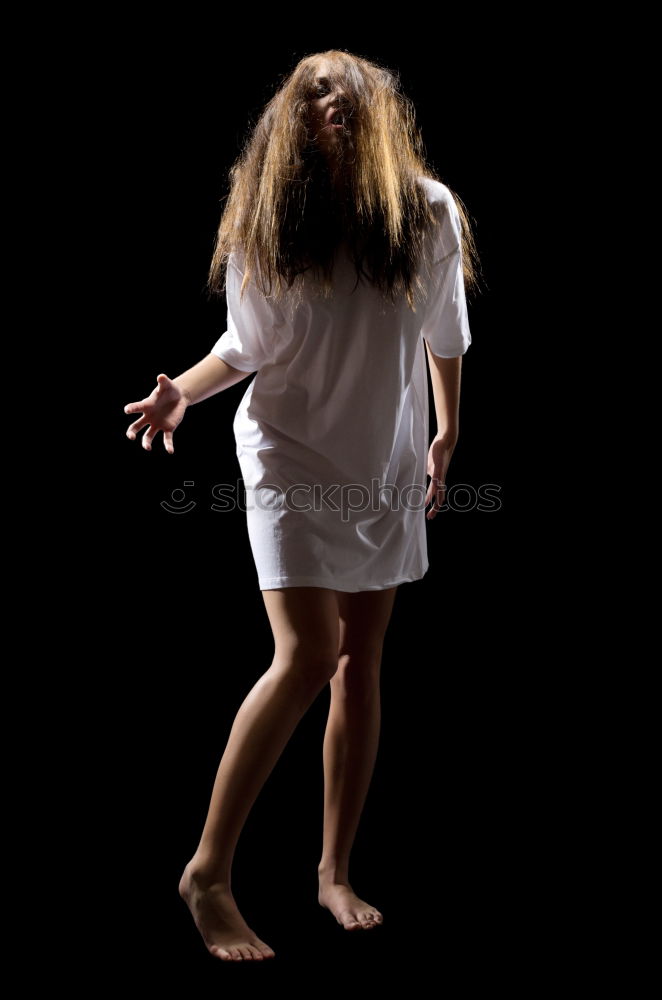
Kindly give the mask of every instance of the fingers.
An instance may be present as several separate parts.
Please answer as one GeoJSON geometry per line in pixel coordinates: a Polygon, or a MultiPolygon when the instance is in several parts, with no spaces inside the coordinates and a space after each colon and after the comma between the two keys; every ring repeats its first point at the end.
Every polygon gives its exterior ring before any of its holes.
{"type": "Polygon", "coordinates": [[[143,400],[127,404],[124,408],[124,413],[129,414],[137,412],[142,412],[144,411],[147,400],[143,400]]]}
{"type": "Polygon", "coordinates": [[[431,520],[435,518],[445,501],[446,487],[441,478],[433,476],[430,483],[426,497],[426,506],[434,497],[434,502],[432,507],[426,515],[426,519],[431,520]]]}
{"type": "Polygon", "coordinates": [[[160,395],[161,390],[168,387],[170,380],[166,374],[160,373],[157,377],[157,384],[150,396],[142,400],[133,402],[128,404],[124,407],[124,412],[128,414],[136,412],[143,412],[146,406],[154,403],[156,397],[160,395]]]}
{"type": "Polygon", "coordinates": [[[147,425],[149,419],[145,416],[140,417],[140,418],[130,425],[126,432],[126,435],[130,440],[134,440],[137,432],[147,425]]]}
{"type": "MultiPolygon", "coordinates": [[[[161,427],[154,428],[149,422],[153,417],[153,408],[155,401],[155,397],[159,395],[162,389],[167,389],[169,380],[167,375],[162,373],[157,376],[157,386],[149,398],[127,404],[124,408],[126,414],[140,412],[141,416],[127,427],[126,435],[129,440],[134,440],[141,429],[147,428],[141,442],[143,449],[151,452],[154,439],[161,427]]],[[[174,454],[173,432],[164,430],[164,447],[169,454],[174,454]]]]}
{"type": "MultiPolygon", "coordinates": [[[[148,429],[142,437],[142,446],[146,451],[151,451],[153,441],[160,428],[153,429],[149,422],[148,418],[143,416],[132,424],[127,430],[126,435],[130,440],[134,440],[138,431],[148,425],[148,429]]],[[[164,431],[164,447],[169,454],[174,454],[173,431],[164,431]]]]}
{"type": "Polygon", "coordinates": [[[152,443],[159,429],[155,429],[150,425],[146,431],[142,438],[142,446],[145,450],[150,451],[152,450],[152,443]]]}

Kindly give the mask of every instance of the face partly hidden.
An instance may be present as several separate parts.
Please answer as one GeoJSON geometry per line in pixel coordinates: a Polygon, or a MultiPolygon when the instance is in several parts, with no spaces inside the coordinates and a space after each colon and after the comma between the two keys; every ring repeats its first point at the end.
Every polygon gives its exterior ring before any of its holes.
{"type": "Polygon", "coordinates": [[[348,102],[341,87],[334,86],[327,75],[327,65],[323,62],[317,68],[308,107],[308,120],[314,144],[326,155],[335,153],[347,132],[346,120],[349,112],[348,102]]]}

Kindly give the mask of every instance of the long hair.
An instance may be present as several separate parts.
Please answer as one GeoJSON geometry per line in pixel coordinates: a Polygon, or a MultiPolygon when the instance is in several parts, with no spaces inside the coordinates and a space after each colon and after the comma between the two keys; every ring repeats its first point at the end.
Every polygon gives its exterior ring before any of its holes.
{"type": "MultiPolygon", "coordinates": [[[[266,105],[229,174],[230,188],[217,232],[207,284],[210,294],[224,292],[226,265],[231,252],[242,252],[244,276],[240,294],[252,277],[265,295],[279,297],[292,288],[298,299],[306,271],[325,298],[333,294],[333,261],[340,242],[346,245],[356,270],[393,302],[402,293],[413,310],[415,289],[421,287],[418,271],[427,233],[436,220],[418,177],[442,180],[427,164],[412,102],[402,93],[399,78],[393,71],[343,50],[332,49],[303,57],[266,105]],[[322,60],[326,62],[329,88],[341,87],[343,124],[335,150],[328,159],[320,150],[310,123],[309,102],[317,96],[316,75],[322,60]]],[[[456,203],[462,227],[461,243],[463,272],[468,293],[477,285],[478,257],[468,215],[459,197],[447,186],[456,203]]]]}

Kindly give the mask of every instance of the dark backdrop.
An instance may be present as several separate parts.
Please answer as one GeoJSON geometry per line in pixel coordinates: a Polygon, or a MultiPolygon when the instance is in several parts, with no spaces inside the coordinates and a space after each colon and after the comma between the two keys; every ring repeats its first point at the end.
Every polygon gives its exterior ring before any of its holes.
{"type": "Polygon", "coordinates": [[[131,983],[202,986],[296,974],[302,962],[321,979],[356,962],[368,978],[393,970],[483,985],[497,976],[516,986],[525,969],[512,942],[525,942],[528,957],[537,949],[529,918],[537,879],[529,872],[530,841],[540,820],[533,794],[541,761],[525,749],[536,724],[541,680],[534,681],[512,592],[517,494],[518,383],[528,323],[518,284],[517,245],[525,204],[528,54],[508,44],[507,28],[491,48],[448,21],[442,11],[408,34],[394,23],[380,32],[269,29],[258,42],[218,21],[163,19],[148,26],[109,25],[98,51],[90,47],[90,79],[94,81],[95,129],[87,154],[91,228],[104,238],[90,314],[95,343],[103,345],[96,369],[106,397],[93,457],[98,483],[87,507],[90,574],[85,614],[99,639],[90,658],[88,699],[83,728],[94,754],[90,823],[101,832],[100,866],[107,891],[108,949],[114,970],[132,958],[131,983]],[[249,817],[235,860],[234,889],[248,923],[279,953],[272,968],[230,970],[209,956],[177,891],[179,875],[198,842],[216,770],[235,714],[250,687],[270,663],[273,646],[241,511],[213,512],[211,487],[240,479],[231,424],[247,381],[190,409],[175,436],[175,455],[167,456],[159,434],[151,454],[126,439],[124,405],[149,393],[160,370],[174,377],[203,357],[225,329],[225,303],[208,301],[204,286],[227,175],[245,135],[279,80],[305,54],[337,45],[396,69],[416,106],[429,160],[470,210],[483,267],[484,291],[469,304],[473,342],[464,358],[460,440],[450,466],[449,484],[491,485],[501,501],[496,510],[458,509],[468,494],[427,524],[430,569],[423,580],[400,586],[383,656],[383,741],[349,873],[356,890],[384,912],[384,926],[371,934],[347,934],[316,902],[316,867],[321,849],[322,783],[321,747],[328,695],[323,693],[302,721],[249,817]],[[185,487],[189,513],[170,514],[160,504],[185,487]]]}

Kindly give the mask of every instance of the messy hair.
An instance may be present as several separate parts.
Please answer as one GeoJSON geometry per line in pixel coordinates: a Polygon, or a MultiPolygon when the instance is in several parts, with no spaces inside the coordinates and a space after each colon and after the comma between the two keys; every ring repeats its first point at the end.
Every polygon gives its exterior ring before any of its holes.
{"type": "MultiPolygon", "coordinates": [[[[252,278],[265,294],[279,298],[291,288],[299,298],[306,271],[325,298],[333,294],[333,261],[339,244],[344,241],[357,271],[392,301],[404,294],[411,309],[420,280],[418,273],[428,234],[436,219],[419,178],[440,179],[427,163],[412,103],[402,92],[398,75],[387,68],[343,50],[333,49],[303,57],[265,106],[229,173],[230,188],[217,231],[207,285],[210,294],[222,294],[229,254],[241,252],[244,275],[240,293],[252,278]],[[316,79],[322,59],[327,63],[328,87],[341,89],[342,130],[330,161],[319,151],[308,113],[309,102],[319,96],[316,79]]],[[[461,219],[462,267],[468,293],[477,285],[478,256],[466,209],[447,183],[461,219]]]]}

